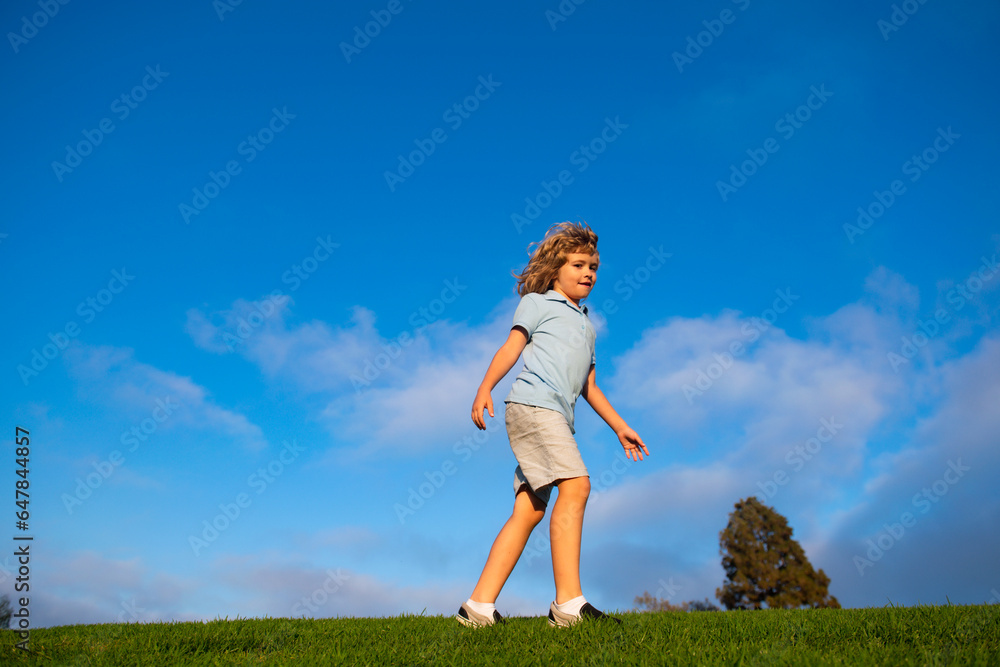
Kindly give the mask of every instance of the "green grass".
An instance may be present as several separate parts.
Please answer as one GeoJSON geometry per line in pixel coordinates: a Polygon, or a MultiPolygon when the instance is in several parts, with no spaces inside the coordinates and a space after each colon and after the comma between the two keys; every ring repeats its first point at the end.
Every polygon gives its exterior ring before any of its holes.
{"type": "Polygon", "coordinates": [[[489,664],[532,665],[563,664],[720,665],[1000,665],[1000,605],[896,607],[838,610],[770,610],[747,612],[701,612],[621,613],[622,625],[590,623],[567,629],[550,629],[544,617],[510,619],[508,625],[479,629],[462,628],[452,617],[418,616],[372,619],[243,619],[193,623],[168,623],[65,626],[31,631],[31,655],[15,649],[16,634],[0,630],[0,665],[76,665],[80,667],[112,665],[416,665],[427,664],[454,665],[489,664]]]}

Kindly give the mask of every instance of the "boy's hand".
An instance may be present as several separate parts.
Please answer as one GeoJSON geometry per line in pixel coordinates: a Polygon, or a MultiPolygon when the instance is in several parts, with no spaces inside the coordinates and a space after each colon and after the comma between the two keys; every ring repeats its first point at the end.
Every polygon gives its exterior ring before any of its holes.
{"type": "Polygon", "coordinates": [[[617,434],[621,443],[625,450],[626,457],[636,461],[643,460],[643,453],[648,456],[649,452],[642,440],[634,430],[625,425],[617,434]]]}
{"type": "Polygon", "coordinates": [[[488,410],[490,417],[494,417],[494,411],[491,393],[483,388],[480,388],[476,395],[472,409],[472,420],[480,430],[485,430],[485,425],[483,411],[488,410]]]}

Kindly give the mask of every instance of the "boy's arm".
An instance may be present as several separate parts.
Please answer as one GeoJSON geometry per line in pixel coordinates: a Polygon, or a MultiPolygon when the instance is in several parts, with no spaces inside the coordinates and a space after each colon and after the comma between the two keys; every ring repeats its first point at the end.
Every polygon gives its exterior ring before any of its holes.
{"type": "Polygon", "coordinates": [[[491,392],[496,385],[510,370],[517,361],[528,341],[528,334],[522,326],[515,326],[511,330],[507,340],[493,357],[483,380],[477,392],[472,409],[472,419],[480,430],[485,430],[485,425],[483,413],[484,409],[488,410],[490,416],[494,418],[494,411],[491,392]]]}
{"type": "Polygon", "coordinates": [[[642,460],[644,454],[649,455],[648,450],[640,437],[613,408],[607,398],[596,384],[595,366],[592,366],[582,393],[583,396],[596,412],[612,429],[616,434],[625,450],[626,457],[635,460],[642,460]]]}

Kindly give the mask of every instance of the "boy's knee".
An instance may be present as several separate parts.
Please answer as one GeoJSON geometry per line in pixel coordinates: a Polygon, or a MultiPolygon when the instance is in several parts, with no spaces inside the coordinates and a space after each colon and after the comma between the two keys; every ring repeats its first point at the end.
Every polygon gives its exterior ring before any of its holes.
{"type": "Polygon", "coordinates": [[[563,481],[559,488],[559,495],[571,498],[579,502],[586,502],[589,497],[591,489],[590,477],[585,476],[563,481]]]}
{"type": "Polygon", "coordinates": [[[541,522],[545,514],[544,508],[541,510],[530,508],[526,508],[519,511],[515,510],[513,518],[526,524],[533,528],[541,522]]]}
{"type": "Polygon", "coordinates": [[[546,510],[546,504],[529,492],[525,491],[518,494],[517,502],[515,504],[513,517],[529,524],[533,527],[540,523],[544,517],[546,510]]]}

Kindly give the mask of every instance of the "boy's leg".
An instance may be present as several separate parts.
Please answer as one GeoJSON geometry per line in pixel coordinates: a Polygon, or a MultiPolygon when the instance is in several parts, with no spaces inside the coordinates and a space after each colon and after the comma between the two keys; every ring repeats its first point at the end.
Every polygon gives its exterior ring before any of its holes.
{"type": "Polygon", "coordinates": [[[544,517],[546,506],[535,494],[525,487],[521,492],[517,493],[512,514],[501,530],[493,544],[483,571],[471,596],[474,602],[494,603],[524,549],[533,529],[544,517]]]}
{"type": "Polygon", "coordinates": [[[558,496],[553,508],[550,520],[550,533],[553,569],[556,589],[556,603],[561,604],[582,595],[579,570],[582,530],[584,512],[591,488],[589,476],[575,477],[558,481],[558,496]]]}

